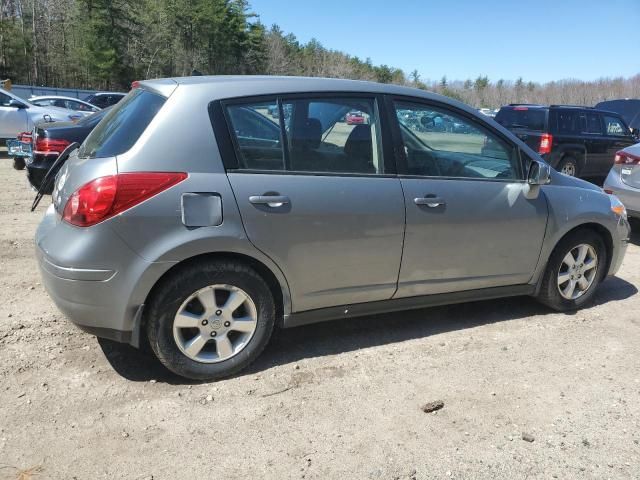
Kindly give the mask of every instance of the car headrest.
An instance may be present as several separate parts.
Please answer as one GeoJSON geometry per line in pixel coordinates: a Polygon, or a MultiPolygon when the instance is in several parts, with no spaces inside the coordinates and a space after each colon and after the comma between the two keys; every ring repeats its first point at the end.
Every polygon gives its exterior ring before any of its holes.
{"type": "Polygon", "coordinates": [[[355,157],[364,158],[370,161],[372,160],[372,145],[371,126],[366,124],[356,125],[349,135],[345,143],[344,152],[348,157],[355,157]]]}
{"type": "Polygon", "coordinates": [[[292,148],[302,150],[313,150],[318,148],[321,142],[322,136],[322,126],[320,120],[313,118],[309,118],[295,129],[291,141],[292,148]]]}

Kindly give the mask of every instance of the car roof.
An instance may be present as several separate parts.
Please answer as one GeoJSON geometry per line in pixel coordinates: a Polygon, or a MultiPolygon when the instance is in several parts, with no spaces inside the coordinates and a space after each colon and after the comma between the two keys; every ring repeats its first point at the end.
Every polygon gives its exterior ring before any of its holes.
{"type": "Polygon", "coordinates": [[[269,95],[291,93],[322,92],[346,92],[380,94],[389,94],[422,98],[451,104],[469,112],[478,113],[476,110],[454,99],[420,89],[392,84],[385,84],[367,81],[327,78],[283,76],[258,76],[247,75],[243,76],[201,76],[179,77],[139,81],[141,86],[150,88],[167,95],[176,87],[211,91],[217,99],[250,96],[269,95]]]}
{"type": "Polygon", "coordinates": [[[66,96],[50,95],[43,95],[41,96],[33,96],[28,99],[31,101],[35,100],[50,99],[60,99],[78,101],[82,103],[88,103],[78,98],[66,96]]]}
{"type": "Polygon", "coordinates": [[[116,95],[125,96],[126,94],[127,93],[119,92],[95,92],[93,93],[88,95],[88,97],[102,96],[107,95],[116,95]]]}

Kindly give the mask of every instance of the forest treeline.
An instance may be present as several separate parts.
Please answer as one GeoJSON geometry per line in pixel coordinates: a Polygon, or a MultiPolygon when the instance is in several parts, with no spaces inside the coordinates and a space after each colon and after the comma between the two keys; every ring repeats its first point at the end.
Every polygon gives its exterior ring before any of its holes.
{"type": "Polygon", "coordinates": [[[592,104],[605,99],[640,97],[640,74],[630,78],[605,78],[595,81],[563,80],[541,84],[518,79],[513,80],[491,79],[481,75],[474,79],[450,81],[445,77],[435,81],[426,79],[440,76],[441,72],[406,72],[388,65],[374,65],[371,61],[326,48],[315,39],[305,43],[298,41],[294,34],[284,32],[276,25],[267,28],[252,11],[248,0],[0,0],[0,78],[11,78],[13,83],[77,88],[127,90],[134,79],[189,75],[195,70],[207,74],[256,74],[337,77],[409,85],[445,94],[477,107],[496,107],[510,102],[592,104]]]}

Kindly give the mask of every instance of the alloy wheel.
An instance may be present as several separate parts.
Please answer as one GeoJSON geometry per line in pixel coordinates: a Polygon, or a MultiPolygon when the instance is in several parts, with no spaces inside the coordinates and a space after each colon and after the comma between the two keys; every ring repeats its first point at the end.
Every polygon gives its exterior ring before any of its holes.
{"type": "Polygon", "coordinates": [[[231,285],[220,284],[206,287],[195,292],[185,300],[176,313],[173,323],[173,334],[176,344],[182,353],[192,360],[203,363],[215,363],[224,361],[235,356],[245,348],[255,333],[257,326],[257,309],[252,299],[246,292],[239,288],[231,285]]]}
{"type": "Polygon", "coordinates": [[[568,300],[574,300],[584,295],[594,282],[597,273],[598,259],[595,249],[591,245],[585,244],[580,244],[569,251],[563,259],[557,277],[557,281],[558,289],[562,297],[568,300]]]}
{"type": "Polygon", "coordinates": [[[575,177],[576,173],[576,166],[575,164],[571,162],[567,162],[562,166],[561,173],[571,176],[575,177]]]}

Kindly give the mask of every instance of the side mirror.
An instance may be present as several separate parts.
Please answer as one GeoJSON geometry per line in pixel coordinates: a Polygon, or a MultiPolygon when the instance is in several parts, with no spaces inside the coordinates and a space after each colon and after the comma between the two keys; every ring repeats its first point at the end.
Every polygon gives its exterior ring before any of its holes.
{"type": "Polygon", "coordinates": [[[545,185],[550,183],[551,179],[551,168],[548,164],[539,161],[533,160],[530,165],[527,177],[527,183],[530,185],[545,185]]]}
{"type": "Polygon", "coordinates": [[[14,99],[11,99],[8,104],[9,107],[20,109],[26,108],[26,106],[25,104],[14,99]]]}

